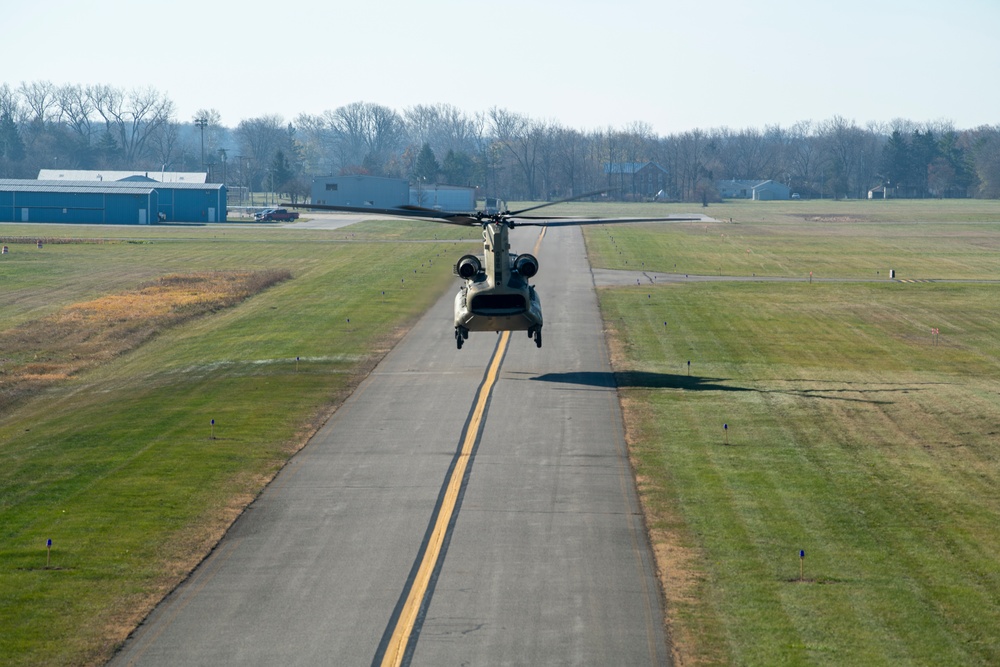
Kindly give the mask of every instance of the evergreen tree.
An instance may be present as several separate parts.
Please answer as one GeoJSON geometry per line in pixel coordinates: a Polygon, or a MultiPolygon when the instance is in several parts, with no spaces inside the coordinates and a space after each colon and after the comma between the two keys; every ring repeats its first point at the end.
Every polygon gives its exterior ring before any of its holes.
{"type": "Polygon", "coordinates": [[[284,185],[292,181],[294,175],[289,162],[282,150],[277,150],[271,165],[271,176],[273,180],[268,186],[272,186],[279,191],[285,191],[284,185]]]}
{"type": "Polygon", "coordinates": [[[466,153],[449,150],[442,164],[441,170],[447,183],[454,185],[469,185],[474,181],[476,170],[476,165],[473,159],[466,153]]]}
{"type": "Polygon", "coordinates": [[[418,156],[414,168],[414,178],[420,181],[431,183],[436,182],[437,175],[440,171],[440,167],[428,143],[424,143],[418,156]]]}
{"type": "Polygon", "coordinates": [[[120,149],[117,141],[110,131],[106,131],[100,137],[97,147],[98,152],[105,168],[118,166],[120,153],[120,149]]]}
{"type": "Polygon", "coordinates": [[[0,118],[0,157],[4,157],[11,162],[18,162],[24,159],[25,155],[25,147],[14,119],[8,111],[3,114],[0,118]]]}
{"type": "MultiPolygon", "coordinates": [[[[887,185],[897,189],[905,185],[909,175],[910,165],[909,148],[902,134],[896,129],[882,148],[881,165],[881,174],[885,180],[887,185]]],[[[903,194],[900,190],[897,194],[903,194]]]]}
{"type": "Polygon", "coordinates": [[[923,133],[915,129],[911,142],[910,158],[910,175],[908,180],[917,188],[921,196],[926,196],[928,189],[928,168],[934,160],[940,156],[940,150],[932,132],[928,131],[923,133]]]}
{"type": "Polygon", "coordinates": [[[958,197],[968,196],[968,190],[975,180],[973,167],[970,158],[960,144],[958,133],[951,131],[945,134],[939,142],[939,148],[942,155],[954,173],[953,181],[947,185],[945,196],[958,197]]]}

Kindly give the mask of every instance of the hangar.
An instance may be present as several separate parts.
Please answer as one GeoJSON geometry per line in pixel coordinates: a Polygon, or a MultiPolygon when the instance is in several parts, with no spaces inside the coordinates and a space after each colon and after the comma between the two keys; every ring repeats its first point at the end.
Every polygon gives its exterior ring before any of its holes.
{"type": "Polygon", "coordinates": [[[313,204],[382,208],[395,208],[408,204],[416,206],[454,211],[475,211],[476,188],[435,184],[410,186],[406,179],[376,177],[365,175],[343,175],[345,176],[314,177],[312,184],[311,200],[313,204]]]}
{"type": "Polygon", "coordinates": [[[364,175],[344,175],[346,176],[315,177],[312,183],[312,203],[318,204],[363,207],[368,206],[376,208],[395,208],[406,204],[409,199],[409,187],[406,179],[375,177],[364,175]]]}
{"type": "Polygon", "coordinates": [[[109,224],[148,224],[158,222],[218,222],[226,220],[226,187],[221,184],[178,183],[162,183],[150,180],[100,181],[67,181],[12,179],[0,179],[0,222],[35,222],[109,224]]]}
{"type": "Polygon", "coordinates": [[[471,212],[476,210],[476,189],[471,187],[452,186],[434,184],[436,185],[422,186],[410,189],[409,198],[409,203],[415,206],[450,211],[466,211],[471,212]]]}

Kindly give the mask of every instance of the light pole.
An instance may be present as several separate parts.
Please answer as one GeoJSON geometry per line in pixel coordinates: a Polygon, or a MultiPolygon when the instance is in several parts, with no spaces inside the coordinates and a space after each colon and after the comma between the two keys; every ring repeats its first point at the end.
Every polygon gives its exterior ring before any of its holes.
{"type": "Polygon", "coordinates": [[[228,149],[224,148],[220,148],[218,151],[220,155],[222,161],[223,167],[223,173],[222,180],[223,184],[226,184],[227,172],[227,163],[228,155],[227,153],[228,149]]]}
{"type": "MultiPolygon", "coordinates": [[[[245,169],[244,160],[247,164],[252,158],[248,156],[238,156],[240,160],[241,179],[245,187],[249,188],[249,181],[245,169]]],[[[248,197],[249,205],[253,205],[253,201],[248,197]]],[[[249,189],[248,190],[248,196],[249,194],[249,189]]]]}
{"type": "Polygon", "coordinates": [[[240,185],[239,186],[240,195],[239,196],[239,204],[242,208],[244,202],[243,191],[243,162],[244,156],[240,155],[236,155],[235,157],[238,161],[239,173],[239,177],[238,181],[240,185]]]}
{"type": "Polygon", "coordinates": [[[203,117],[199,118],[196,118],[194,122],[200,128],[201,132],[201,165],[203,171],[205,167],[204,144],[204,130],[208,123],[208,119],[203,117]]]}

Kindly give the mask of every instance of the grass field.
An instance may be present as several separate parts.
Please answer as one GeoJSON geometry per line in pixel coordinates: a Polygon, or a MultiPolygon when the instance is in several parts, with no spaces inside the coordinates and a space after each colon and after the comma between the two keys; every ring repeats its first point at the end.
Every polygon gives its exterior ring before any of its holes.
{"type": "MultiPolygon", "coordinates": [[[[681,664],[1000,664],[1000,471],[1000,349],[996,285],[971,281],[1000,279],[1000,202],[842,202],[718,203],[697,211],[726,222],[588,228],[588,248],[595,266],[711,275],[840,278],[848,282],[700,283],[601,289],[601,305],[609,328],[635,468],[665,586],[670,632],[681,664]],[[890,267],[901,277],[939,282],[902,283],[885,280],[890,267]]],[[[403,221],[356,225],[337,231],[291,230],[265,225],[131,228],[0,225],[0,239],[12,248],[0,261],[0,335],[171,274],[285,270],[292,276],[242,301],[162,328],[142,344],[41,388],[0,413],[0,662],[13,665],[101,664],[159,596],[171,589],[216,541],[231,521],[416,317],[450,284],[454,257],[477,248],[478,231],[403,221]]],[[[685,205],[572,203],[551,212],[572,215],[635,215],[692,212],[685,205]]],[[[36,352],[21,350],[0,367],[4,373],[36,352]]]]}
{"type": "Polygon", "coordinates": [[[855,202],[849,220],[808,221],[836,203],[810,202],[815,209],[788,216],[789,206],[754,203],[752,221],[718,224],[590,228],[586,235],[595,266],[673,271],[736,275],[856,277],[859,281],[798,283],[715,282],[601,289],[601,306],[609,326],[634,464],[665,587],[670,630],[681,664],[1000,665],[1000,317],[998,285],[971,281],[1000,279],[1000,207],[994,202],[855,202]],[[905,283],[883,280],[889,266],[914,279],[970,281],[905,283]],[[879,205],[878,216],[860,219],[871,204],[879,205]]]}
{"type": "MultiPolygon", "coordinates": [[[[0,233],[12,250],[0,260],[0,328],[6,332],[67,311],[73,306],[129,291],[162,275],[220,271],[285,270],[292,276],[239,303],[181,323],[164,325],[145,343],[61,381],[48,384],[0,414],[0,662],[6,665],[101,664],[161,595],[170,590],[211,547],[233,519],[415,318],[454,281],[450,271],[455,255],[475,248],[458,241],[426,242],[427,230],[404,222],[386,243],[378,225],[360,225],[347,232],[225,228],[127,228],[0,225],[0,233]],[[13,243],[44,235],[45,244],[13,243]]],[[[43,359],[59,352],[40,335],[36,354],[43,359]]],[[[2,360],[2,373],[20,361],[2,360]]],[[[441,333],[451,344],[450,328],[444,325],[441,333]]]]}

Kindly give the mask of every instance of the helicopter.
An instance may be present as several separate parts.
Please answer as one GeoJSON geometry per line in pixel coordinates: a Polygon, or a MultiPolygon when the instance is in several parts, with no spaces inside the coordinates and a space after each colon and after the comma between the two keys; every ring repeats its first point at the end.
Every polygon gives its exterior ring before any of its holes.
{"type": "Polygon", "coordinates": [[[535,287],[529,282],[539,271],[539,260],[529,253],[515,253],[510,250],[509,231],[520,226],[552,227],[598,224],[670,221],[698,221],[701,217],[581,218],[570,218],[554,216],[524,216],[528,212],[557,204],[605,194],[599,191],[547,202],[515,211],[508,210],[502,200],[488,199],[486,209],[472,213],[443,211],[407,204],[396,208],[383,208],[314,204],[282,204],[289,207],[345,212],[357,212],[420,219],[449,224],[481,227],[483,231],[483,257],[470,254],[461,256],[454,265],[454,274],[464,281],[454,299],[454,333],[457,349],[461,350],[471,331],[526,331],[538,348],[542,346],[543,319],[540,299],[535,287]]]}

